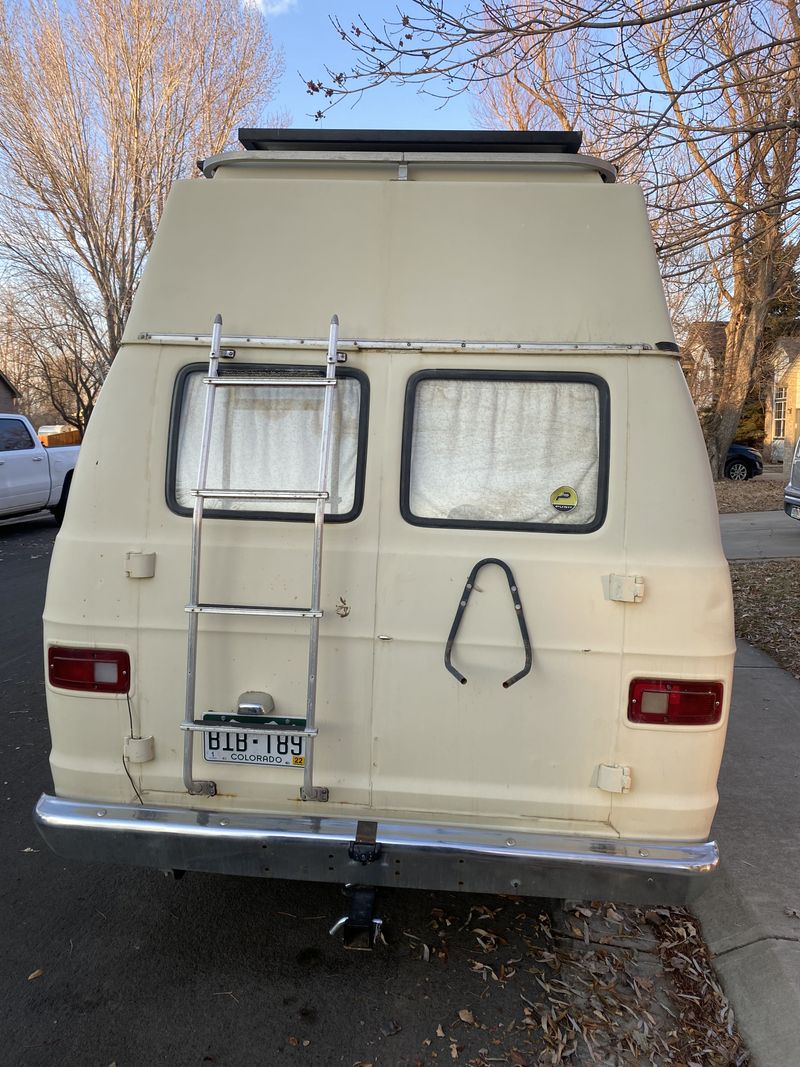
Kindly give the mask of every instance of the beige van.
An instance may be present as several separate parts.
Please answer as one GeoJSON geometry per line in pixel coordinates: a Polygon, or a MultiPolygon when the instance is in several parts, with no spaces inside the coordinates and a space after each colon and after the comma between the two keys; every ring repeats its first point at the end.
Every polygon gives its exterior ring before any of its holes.
{"type": "Polygon", "coordinates": [[[63,856],[164,868],[389,886],[664,902],[690,899],[719,861],[709,836],[729,706],[734,649],[731,592],[703,441],[678,360],[640,189],[616,182],[613,167],[578,152],[579,134],[240,131],[244,150],[205,160],[202,177],[173,188],[115,363],[90,424],[51,569],[44,617],[54,792],[39,799],[35,819],[47,843],[63,856]]]}

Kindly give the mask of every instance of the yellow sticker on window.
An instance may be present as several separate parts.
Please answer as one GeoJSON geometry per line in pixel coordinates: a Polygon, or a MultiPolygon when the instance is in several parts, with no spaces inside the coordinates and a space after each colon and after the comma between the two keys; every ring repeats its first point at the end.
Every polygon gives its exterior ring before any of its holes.
{"type": "Polygon", "coordinates": [[[571,511],[578,505],[578,499],[576,491],[570,486],[560,486],[550,494],[550,502],[556,510],[567,512],[571,511]]]}

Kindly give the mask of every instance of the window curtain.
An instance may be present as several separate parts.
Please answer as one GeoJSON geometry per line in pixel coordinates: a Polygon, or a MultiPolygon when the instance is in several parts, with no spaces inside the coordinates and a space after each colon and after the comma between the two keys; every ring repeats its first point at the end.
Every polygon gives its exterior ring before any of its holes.
{"type": "MultiPolygon", "coordinates": [[[[264,489],[305,491],[317,489],[324,390],[305,387],[266,387],[217,389],[207,482],[208,489],[264,489]]],[[[329,470],[330,499],[326,505],[326,514],[348,513],[354,505],[360,398],[360,387],[357,379],[341,377],[334,394],[333,434],[329,470]]],[[[178,504],[190,508],[195,504],[190,490],[196,488],[206,391],[202,379],[206,372],[189,375],[184,388],[180,422],[175,491],[178,504]]],[[[208,500],[205,509],[308,513],[314,512],[313,501],[208,500]]]]}
{"type": "Polygon", "coordinates": [[[592,383],[455,379],[423,379],[418,383],[415,399],[410,477],[410,509],[415,516],[440,519],[563,525],[590,524],[596,515],[599,462],[599,392],[592,383]],[[573,489],[578,499],[572,510],[556,510],[550,496],[562,486],[573,489]]]}

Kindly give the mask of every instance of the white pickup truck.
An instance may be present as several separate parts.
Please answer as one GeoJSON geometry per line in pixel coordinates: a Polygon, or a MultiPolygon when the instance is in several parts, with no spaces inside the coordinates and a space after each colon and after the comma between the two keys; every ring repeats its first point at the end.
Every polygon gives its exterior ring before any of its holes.
{"type": "Polygon", "coordinates": [[[72,478],[79,452],[79,445],[45,448],[38,438],[30,422],[23,416],[14,414],[0,414],[0,518],[32,513],[45,509],[51,510],[58,524],[62,521],[72,478]]]}

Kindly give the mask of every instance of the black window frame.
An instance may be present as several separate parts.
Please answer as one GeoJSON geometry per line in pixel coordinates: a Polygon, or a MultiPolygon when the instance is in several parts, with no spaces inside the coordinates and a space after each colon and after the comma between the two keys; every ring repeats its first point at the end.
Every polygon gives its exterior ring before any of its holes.
{"type": "Polygon", "coordinates": [[[610,450],[610,391],[607,381],[598,375],[587,372],[474,370],[440,368],[421,370],[412,375],[406,384],[402,444],[400,491],[400,511],[404,520],[412,526],[431,528],[486,530],[503,530],[534,533],[565,534],[589,534],[601,528],[607,517],[610,450]],[[590,523],[574,524],[540,523],[424,517],[415,515],[410,508],[412,442],[417,385],[425,380],[461,380],[529,382],[584,383],[594,385],[598,391],[598,465],[597,506],[594,519],[590,523]]]}
{"type": "MultiPolygon", "coordinates": [[[[361,370],[354,368],[337,368],[337,378],[357,380],[360,386],[359,420],[353,505],[349,512],[334,515],[325,514],[324,523],[345,523],[354,521],[363,510],[369,421],[370,391],[369,377],[361,370]]],[[[201,372],[208,376],[208,362],[196,362],[182,367],[176,377],[171,401],[165,487],[166,501],[170,511],[182,517],[192,517],[193,509],[177,503],[176,482],[181,409],[187,380],[193,375],[201,372]]],[[[241,520],[283,522],[314,522],[314,512],[263,511],[204,509],[203,519],[241,520]]],[[[220,367],[220,376],[236,376],[269,370],[282,377],[296,373],[324,377],[325,370],[316,366],[272,363],[247,363],[237,365],[225,364],[220,367]]]]}

